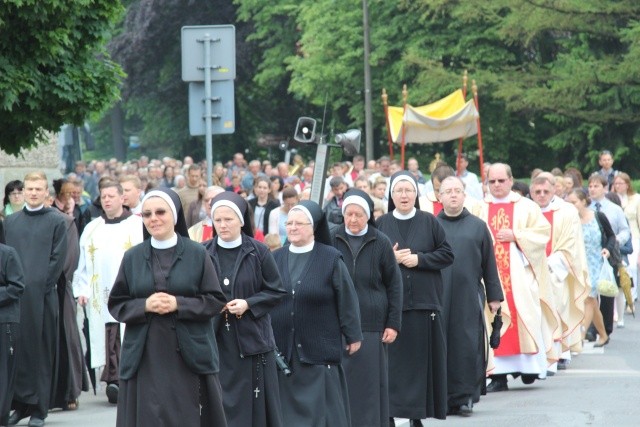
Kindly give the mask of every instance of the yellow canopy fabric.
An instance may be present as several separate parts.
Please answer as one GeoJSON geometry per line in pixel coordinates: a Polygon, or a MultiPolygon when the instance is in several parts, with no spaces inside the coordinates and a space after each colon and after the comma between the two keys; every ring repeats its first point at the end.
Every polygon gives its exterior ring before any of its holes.
{"type": "Polygon", "coordinates": [[[458,90],[448,96],[431,104],[418,107],[407,105],[406,113],[402,107],[388,107],[390,133],[394,142],[398,143],[402,142],[402,125],[405,124],[405,143],[429,143],[444,142],[461,138],[466,138],[478,133],[477,124],[478,112],[472,100],[465,103],[462,90],[458,90]]]}

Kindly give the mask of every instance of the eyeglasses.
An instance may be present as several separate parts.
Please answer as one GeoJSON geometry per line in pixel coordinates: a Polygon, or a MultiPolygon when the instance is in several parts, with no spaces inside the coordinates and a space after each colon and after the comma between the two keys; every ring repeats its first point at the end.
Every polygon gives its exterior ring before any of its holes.
{"type": "Polygon", "coordinates": [[[502,184],[506,182],[508,180],[506,179],[492,179],[487,181],[488,183],[493,185],[494,184],[497,182],[497,183],[502,184]]]}
{"type": "Polygon", "coordinates": [[[167,210],[165,209],[158,209],[154,211],[145,211],[141,213],[142,217],[146,219],[151,218],[151,217],[154,213],[156,217],[160,217],[164,216],[167,212],[167,210]]]}
{"type": "Polygon", "coordinates": [[[291,221],[287,221],[286,223],[285,221],[285,226],[289,228],[293,227],[297,228],[298,227],[306,226],[307,225],[311,225],[311,223],[309,222],[301,222],[291,221]]]}
{"type": "Polygon", "coordinates": [[[415,190],[413,189],[397,189],[392,192],[397,195],[401,195],[405,194],[407,195],[411,195],[415,193],[415,190]]]}
{"type": "Polygon", "coordinates": [[[459,195],[463,193],[464,191],[463,189],[457,188],[452,188],[450,189],[444,190],[439,193],[442,194],[449,195],[454,194],[459,195]]]}
{"type": "Polygon", "coordinates": [[[549,194],[552,192],[548,190],[544,190],[540,189],[541,190],[535,190],[533,193],[537,195],[545,194],[549,194]]]}

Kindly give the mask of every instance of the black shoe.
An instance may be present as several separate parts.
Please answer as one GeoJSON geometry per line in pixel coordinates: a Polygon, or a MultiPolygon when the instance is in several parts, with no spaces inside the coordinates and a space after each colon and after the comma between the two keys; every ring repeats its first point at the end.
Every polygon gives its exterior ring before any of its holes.
{"type": "Polygon", "coordinates": [[[585,340],[589,342],[592,342],[596,341],[596,337],[595,336],[591,331],[587,331],[585,335],[585,340]]]}
{"type": "Polygon", "coordinates": [[[473,409],[473,402],[472,398],[469,398],[467,403],[460,406],[458,411],[458,415],[465,417],[468,417],[472,415],[473,409]]]}
{"type": "Polygon", "coordinates": [[[46,424],[45,423],[44,419],[34,416],[32,416],[29,421],[28,423],[28,427],[42,427],[46,424]]]}
{"type": "Polygon", "coordinates": [[[489,392],[495,392],[508,391],[508,386],[507,379],[503,377],[501,378],[494,377],[489,385],[487,386],[486,391],[489,392]]]}
{"type": "Polygon", "coordinates": [[[423,427],[422,421],[419,419],[411,419],[410,422],[410,427],[423,427]]]}
{"type": "Polygon", "coordinates": [[[19,421],[28,416],[28,415],[20,411],[16,410],[11,414],[11,415],[8,420],[8,426],[16,425],[19,421]]]}
{"type": "Polygon", "coordinates": [[[106,393],[108,400],[108,402],[113,404],[117,404],[118,399],[119,389],[118,385],[112,383],[108,385],[106,389],[106,393]]]}
{"type": "Polygon", "coordinates": [[[395,421],[393,417],[390,417],[389,420],[389,426],[391,427],[395,427],[395,421]]]}
{"type": "Polygon", "coordinates": [[[537,378],[538,380],[538,375],[536,374],[523,374],[521,375],[523,384],[524,384],[528,385],[533,383],[537,378]]]}
{"type": "Polygon", "coordinates": [[[450,406],[452,407],[448,407],[447,414],[447,416],[458,415],[460,415],[460,407],[458,406],[450,406]]]}
{"type": "Polygon", "coordinates": [[[610,338],[608,337],[606,341],[603,343],[597,343],[592,347],[597,348],[603,347],[608,344],[609,344],[610,338]]]}
{"type": "Polygon", "coordinates": [[[557,364],[557,369],[560,370],[566,370],[569,364],[568,360],[564,359],[559,359],[558,363],[557,364]]]}

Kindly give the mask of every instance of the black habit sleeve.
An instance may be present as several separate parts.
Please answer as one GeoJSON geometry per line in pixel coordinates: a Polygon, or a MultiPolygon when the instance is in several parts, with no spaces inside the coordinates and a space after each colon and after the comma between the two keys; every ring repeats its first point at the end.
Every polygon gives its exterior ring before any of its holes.
{"type": "Polygon", "coordinates": [[[11,305],[20,299],[25,287],[24,283],[22,265],[14,248],[3,245],[0,248],[2,252],[0,255],[2,262],[2,271],[0,271],[3,286],[0,286],[0,307],[11,305]]]}
{"type": "MultiPolygon", "coordinates": [[[[416,268],[420,270],[441,270],[447,267],[453,263],[454,257],[452,249],[446,240],[444,230],[434,217],[428,219],[426,225],[431,228],[432,241],[434,249],[428,252],[418,252],[418,264],[416,268]]],[[[423,231],[428,232],[428,230],[423,231]]]]}
{"type": "Polygon", "coordinates": [[[109,311],[114,318],[119,322],[132,324],[139,323],[147,323],[147,317],[145,309],[146,303],[146,298],[135,298],[131,296],[128,280],[125,273],[124,258],[123,259],[109,297],[108,304],[109,311]]]}
{"type": "Polygon", "coordinates": [[[271,253],[267,251],[261,263],[262,283],[260,291],[245,299],[249,306],[249,311],[254,318],[259,318],[268,313],[275,306],[279,303],[281,298],[285,296],[288,292],[284,289],[276,263],[271,253]]]}
{"type": "Polygon", "coordinates": [[[332,284],[336,298],[339,319],[342,333],[348,345],[356,342],[362,341],[363,337],[361,329],[359,304],[357,294],[347,268],[341,258],[336,261],[333,271],[332,280],[332,284]]]}
{"type": "Polygon", "coordinates": [[[378,238],[381,242],[381,268],[382,282],[386,288],[388,308],[387,313],[387,318],[385,324],[385,328],[390,328],[399,332],[401,329],[401,324],[403,297],[403,283],[400,269],[395,259],[393,248],[389,239],[380,231],[378,238]]]}
{"type": "Polygon", "coordinates": [[[57,220],[54,226],[52,248],[49,260],[47,275],[48,285],[56,284],[63,271],[64,264],[67,256],[67,232],[66,223],[63,218],[58,218],[56,213],[52,212],[53,215],[57,220]]]}
{"type": "Polygon", "coordinates": [[[210,256],[206,255],[204,258],[204,266],[201,281],[198,286],[199,292],[195,297],[176,296],[177,304],[178,305],[177,314],[178,319],[185,320],[203,321],[211,318],[220,313],[226,303],[226,299],[222,291],[210,256]]]}
{"type": "Polygon", "coordinates": [[[486,229],[484,233],[481,250],[482,252],[482,262],[483,280],[485,288],[486,296],[488,302],[495,301],[503,301],[504,297],[498,272],[495,257],[492,238],[488,229],[486,229]]]}

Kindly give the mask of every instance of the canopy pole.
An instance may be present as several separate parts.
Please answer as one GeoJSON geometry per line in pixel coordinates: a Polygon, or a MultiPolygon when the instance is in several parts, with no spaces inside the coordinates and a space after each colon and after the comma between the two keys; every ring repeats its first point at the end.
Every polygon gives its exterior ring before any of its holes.
{"type": "Polygon", "coordinates": [[[401,154],[401,169],[404,170],[405,168],[405,151],[406,129],[406,113],[408,93],[406,84],[403,84],[402,97],[403,95],[403,120],[402,131],[401,154]]]}
{"type": "Polygon", "coordinates": [[[474,100],[475,105],[478,112],[477,123],[478,133],[477,131],[478,147],[479,154],[480,170],[481,182],[483,185],[485,179],[484,174],[484,168],[482,136],[481,132],[480,115],[480,111],[478,97],[478,89],[475,80],[472,80],[472,88],[474,100]]]}
{"type": "MultiPolygon", "coordinates": [[[[461,159],[463,147],[463,139],[461,136],[458,143],[458,150],[456,162],[456,168],[457,176],[461,176],[461,159]]],[[[463,83],[462,87],[463,95],[463,99],[466,101],[468,81],[468,71],[464,69],[463,78],[463,83]]]]}
{"type": "Polygon", "coordinates": [[[393,144],[390,126],[388,107],[388,96],[385,88],[383,88],[381,97],[383,103],[386,123],[388,140],[390,158],[393,158],[394,155],[393,150],[393,144]]]}

